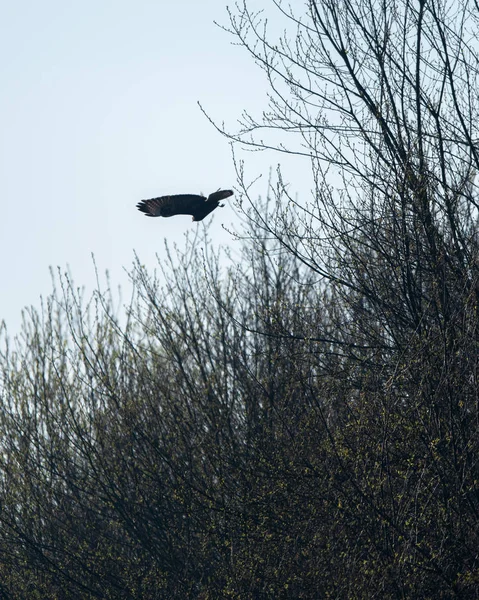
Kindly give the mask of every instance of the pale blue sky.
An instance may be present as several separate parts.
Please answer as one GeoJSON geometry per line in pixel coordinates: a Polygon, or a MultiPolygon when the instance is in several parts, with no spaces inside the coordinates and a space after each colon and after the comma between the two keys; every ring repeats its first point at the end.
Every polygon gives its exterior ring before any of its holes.
{"type": "MultiPolygon", "coordinates": [[[[0,267],[1,273],[0,320],[5,318],[10,336],[18,332],[21,309],[27,305],[39,306],[39,298],[51,291],[49,266],[70,267],[76,285],[94,287],[94,274],[90,253],[94,252],[100,271],[109,270],[114,284],[124,284],[123,267],[130,267],[135,249],[144,263],[155,262],[154,253],[163,249],[163,237],[181,243],[185,231],[195,225],[187,216],[174,219],[146,219],[134,206],[141,199],[171,193],[204,193],[236,185],[229,143],[208,123],[197,106],[198,99],[215,119],[233,124],[245,108],[264,108],[265,79],[246,52],[232,44],[232,38],[213,24],[213,20],[227,23],[226,4],[220,0],[170,2],[158,0],[100,1],[17,0],[2,5],[0,29],[0,73],[2,92],[0,96],[0,190],[3,208],[0,223],[0,267]]],[[[230,224],[235,215],[229,206],[215,214],[214,231],[224,244],[230,242],[220,223],[230,224]]],[[[272,157],[258,162],[258,172],[274,161],[272,157]]]]}

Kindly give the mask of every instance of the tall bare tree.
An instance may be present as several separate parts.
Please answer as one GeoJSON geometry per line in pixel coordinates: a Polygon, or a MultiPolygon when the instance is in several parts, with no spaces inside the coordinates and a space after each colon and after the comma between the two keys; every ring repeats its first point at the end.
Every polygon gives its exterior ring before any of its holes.
{"type": "Polygon", "coordinates": [[[40,310],[29,311],[21,338],[2,342],[0,353],[0,596],[7,598],[140,598],[477,598],[479,575],[479,446],[477,242],[477,7],[476,3],[324,1],[308,3],[304,13],[294,15],[283,3],[268,4],[284,22],[285,35],[274,42],[261,14],[250,14],[247,2],[231,12],[231,29],[264,68],[271,84],[270,106],[259,123],[247,117],[235,140],[302,155],[312,164],[313,199],[295,199],[280,178],[268,202],[251,201],[239,252],[227,267],[206,236],[184,242],[181,249],[164,249],[158,263],[161,279],[136,261],[131,276],[135,292],[124,321],[119,320],[109,293],[99,291],[87,303],[66,275],[40,310]]]}
{"type": "Polygon", "coordinates": [[[364,317],[369,306],[376,306],[374,320],[388,314],[376,343],[389,346],[404,327],[408,332],[425,328],[430,314],[448,322],[457,310],[456,298],[465,285],[467,294],[476,290],[477,268],[477,191],[475,175],[479,165],[478,101],[478,12],[476,3],[438,0],[411,2],[403,0],[383,1],[327,0],[323,2],[308,1],[306,10],[297,14],[284,1],[267,3],[276,13],[271,21],[266,13],[251,13],[247,1],[230,14],[230,29],[266,72],[270,88],[269,103],[260,120],[245,114],[239,132],[226,134],[243,144],[304,156],[311,164],[314,183],[312,201],[297,201],[280,182],[276,214],[262,224],[287,248],[292,248],[311,269],[357,298],[356,306],[360,306],[364,317]],[[296,219],[289,219],[291,204],[296,208],[296,219]],[[391,318],[395,319],[398,331],[391,330],[391,318]],[[284,30],[276,39],[273,31],[284,30]]]}

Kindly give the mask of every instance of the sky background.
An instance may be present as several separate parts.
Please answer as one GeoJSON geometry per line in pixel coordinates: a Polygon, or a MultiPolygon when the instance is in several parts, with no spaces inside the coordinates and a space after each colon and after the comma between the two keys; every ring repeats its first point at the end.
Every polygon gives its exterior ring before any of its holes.
{"type": "MultiPolygon", "coordinates": [[[[181,244],[186,231],[196,226],[188,216],[166,219],[146,219],[134,206],[140,199],[175,193],[209,193],[219,188],[235,188],[235,173],[228,141],[211,126],[198,107],[198,100],[215,119],[233,127],[245,108],[260,114],[265,107],[267,86],[264,75],[245,50],[233,44],[235,40],[212,22],[229,23],[225,3],[220,0],[169,2],[160,0],[59,2],[55,1],[19,0],[2,5],[0,31],[0,76],[2,84],[0,99],[0,190],[3,211],[0,223],[0,267],[1,271],[0,320],[4,319],[10,337],[19,332],[21,310],[26,306],[40,307],[40,297],[51,293],[50,267],[70,270],[76,284],[90,290],[95,287],[95,272],[91,257],[94,253],[99,272],[109,271],[113,285],[125,286],[135,250],[144,264],[156,264],[155,254],[163,251],[163,239],[181,244]]],[[[267,191],[268,168],[275,165],[279,157],[248,153],[251,177],[263,174],[258,194],[267,191]]],[[[219,244],[233,243],[221,225],[229,225],[236,218],[231,205],[215,213],[211,232],[219,244]]]]}

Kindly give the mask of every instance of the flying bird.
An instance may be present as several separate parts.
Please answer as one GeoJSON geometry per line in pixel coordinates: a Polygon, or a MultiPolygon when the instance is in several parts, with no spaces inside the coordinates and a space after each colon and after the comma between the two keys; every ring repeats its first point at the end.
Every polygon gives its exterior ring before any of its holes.
{"type": "Polygon", "coordinates": [[[143,200],[137,204],[137,208],[147,216],[154,217],[158,216],[167,217],[182,214],[187,214],[192,215],[192,221],[201,221],[209,214],[219,206],[223,208],[224,204],[220,204],[220,201],[233,195],[233,191],[229,190],[220,190],[211,194],[207,197],[200,195],[184,194],[163,196],[161,197],[143,200]]]}

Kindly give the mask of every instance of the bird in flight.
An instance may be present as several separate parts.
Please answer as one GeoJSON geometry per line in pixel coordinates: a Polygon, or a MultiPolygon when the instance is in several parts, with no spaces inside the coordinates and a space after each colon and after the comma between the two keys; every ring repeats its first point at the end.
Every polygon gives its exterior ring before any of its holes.
{"type": "Polygon", "coordinates": [[[137,204],[137,208],[147,216],[154,217],[158,216],[169,217],[180,214],[187,214],[192,215],[192,221],[200,221],[219,206],[223,208],[224,204],[220,204],[220,201],[233,195],[233,191],[229,190],[220,190],[211,194],[207,198],[201,195],[184,194],[163,196],[161,197],[143,200],[137,204]]]}

